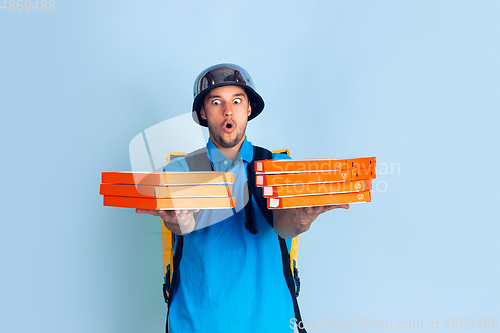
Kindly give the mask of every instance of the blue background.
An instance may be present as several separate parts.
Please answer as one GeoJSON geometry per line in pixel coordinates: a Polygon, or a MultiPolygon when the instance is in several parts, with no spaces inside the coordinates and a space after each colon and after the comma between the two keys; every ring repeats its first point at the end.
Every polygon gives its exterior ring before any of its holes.
{"type": "MultiPolygon", "coordinates": [[[[294,158],[377,156],[379,167],[371,204],[352,205],[349,211],[332,211],[318,218],[309,231],[301,236],[299,265],[302,281],[300,302],[304,319],[319,332],[320,323],[363,319],[393,323],[422,321],[427,332],[429,318],[442,326],[447,318],[500,318],[498,194],[499,94],[500,86],[499,5],[498,1],[291,1],[88,1],[70,2],[56,1],[56,11],[0,11],[0,95],[2,156],[0,169],[2,177],[0,247],[2,270],[0,277],[0,332],[161,332],[164,326],[165,306],[161,292],[162,276],[159,219],[135,214],[131,209],[103,207],[99,192],[100,172],[130,170],[129,143],[134,137],[154,125],[191,111],[193,81],[202,69],[219,62],[238,63],[250,72],[266,104],[265,111],[248,125],[248,140],[272,149],[289,148],[294,158]]],[[[177,142],[164,142],[166,150],[183,149],[177,142]]]]}

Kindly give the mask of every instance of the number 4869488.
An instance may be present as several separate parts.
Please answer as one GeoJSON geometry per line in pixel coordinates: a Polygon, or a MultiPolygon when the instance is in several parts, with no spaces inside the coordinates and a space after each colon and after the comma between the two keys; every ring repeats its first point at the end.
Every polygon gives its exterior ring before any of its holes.
{"type": "Polygon", "coordinates": [[[489,330],[490,328],[495,330],[499,327],[497,318],[489,319],[491,318],[485,318],[481,319],[481,318],[476,321],[472,318],[464,319],[466,318],[461,318],[460,321],[456,318],[452,318],[450,325],[450,318],[447,318],[443,326],[449,329],[471,329],[476,328],[489,330]]]}
{"type": "Polygon", "coordinates": [[[55,0],[45,1],[47,0],[36,0],[33,2],[29,0],[4,0],[1,5],[0,9],[12,11],[28,11],[32,10],[41,11],[55,11],[55,0]]]}

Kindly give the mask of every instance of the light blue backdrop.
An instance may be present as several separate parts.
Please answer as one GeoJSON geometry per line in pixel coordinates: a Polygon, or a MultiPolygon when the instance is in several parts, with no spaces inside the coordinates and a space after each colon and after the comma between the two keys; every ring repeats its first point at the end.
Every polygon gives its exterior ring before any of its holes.
{"type": "MultiPolygon", "coordinates": [[[[456,319],[500,318],[498,184],[500,87],[499,2],[491,1],[292,1],[103,1],[55,2],[55,11],[0,10],[0,94],[2,158],[1,224],[0,327],[1,332],[162,332],[166,310],[161,292],[162,278],[159,219],[135,214],[132,210],[103,207],[98,191],[101,171],[130,170],[129,143],[136,135],[162,121],[190,112],[193,80],[203,68],[222,61],[240,64],[250,72],[267,104],[264,113],[249,123],[248,136],[253,143],[272,148],[290,148],[293,158],[377,156],[379,165],[372,202],[321,216],[301,238],[299,263],[302,282],[300,301],[304,318],[316,333],[339,322],[362,320],[391,322],[392,327],[420,321],[427,332],[429,320],[437,322],[441,331],[447,318],[456,319]]],[[[166,150],[175,143],[165,142],[166,150]]]]}

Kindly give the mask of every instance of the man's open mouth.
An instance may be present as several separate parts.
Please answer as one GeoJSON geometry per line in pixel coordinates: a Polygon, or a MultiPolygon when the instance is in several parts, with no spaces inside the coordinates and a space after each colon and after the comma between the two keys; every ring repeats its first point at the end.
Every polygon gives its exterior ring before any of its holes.
{"type": "Polygon", "coordinates": [[[230,120],[228,121],[226,121],[223,127],[224,127],[224,129],[227,133],[231,133],[234,130],[235,126],[234,122],[230,120]]]}

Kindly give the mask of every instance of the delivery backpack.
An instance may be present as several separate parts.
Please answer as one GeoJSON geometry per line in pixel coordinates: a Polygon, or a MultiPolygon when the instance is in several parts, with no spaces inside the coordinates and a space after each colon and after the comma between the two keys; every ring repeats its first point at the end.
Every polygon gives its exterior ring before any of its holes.
{"type": "MultiPolygon", "coordinates": [[[[171,301],[172,295],[176,285],[176,273],[182,256],[183,236],[177,236],[177,243],[175,240],[175,234],[165,227],[164,223],[162,223],[162,245],[164,276],[163,290],[165,301],[169,307],[171,301]]],[[[277,235],[280,246],[285,279],[293,301],[296,323],[300,333],[307,332],[303,329],[302,321],[297,300],[300,290],[300,279],[298,275],[297,263],[298,251],[298,236],[293,238],[291,248],[289,253],[284,239],[277,235]]],[[[257,187],[255,183],[255,178],[254,161],[272,159],[272,153],[280,153],[290,155],[289,149],[284,149],[275,151],[271,151],[257,146],[253,146],[253,161],[247,165],[248,185],[249,196],[252,194],[262,214],[271,226],[273,226],[273,212],[267,208],[267,200],[263,196],[263,192],[262,187],[257,187]]],[[[188,165],[190,171],[212,171],[213,167],[208,157],[206,148],[202,148],[188,154],[177,152],[170,152],[167,157],[167,163],[178,157],[184,157],[188,165]]],[[[251,198],[250,197],[245,208],[246,221],[245,225],[248,230],[253,234],[257,233],[254,223],[251,198]]],[[[168,314],[166,329],[168,333],[168,314]]]]}

